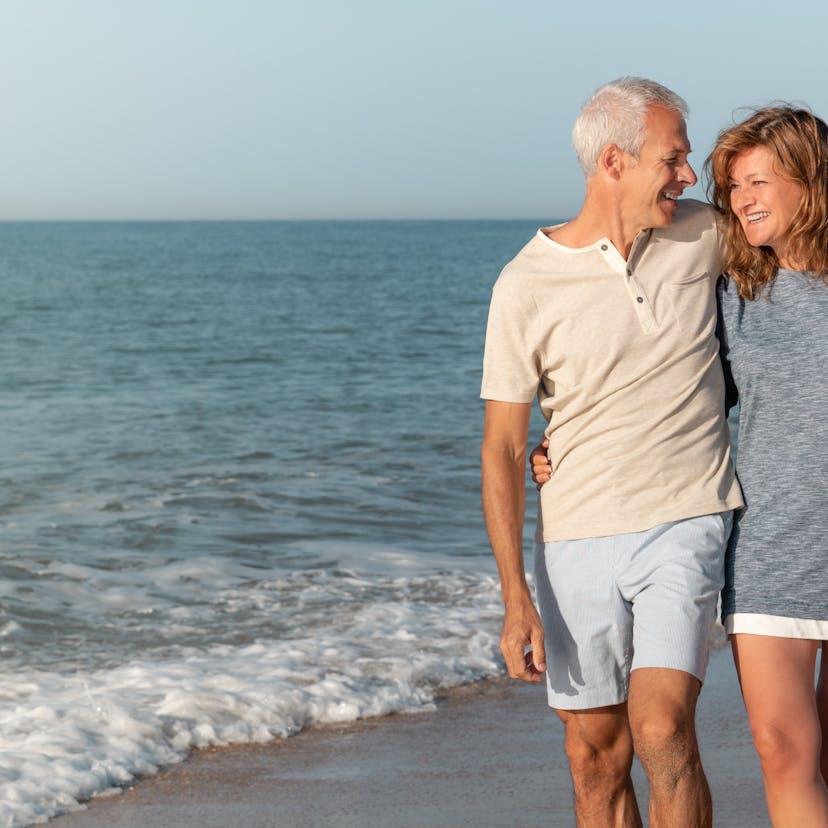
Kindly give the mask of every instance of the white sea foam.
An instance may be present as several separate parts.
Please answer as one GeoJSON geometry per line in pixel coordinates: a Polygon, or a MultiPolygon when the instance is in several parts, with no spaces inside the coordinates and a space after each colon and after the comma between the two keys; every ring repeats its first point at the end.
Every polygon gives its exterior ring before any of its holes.
{"type": "Polygon", "coordinates": [[[221,645],[180,651],[176,657],[161,661],[131,660],[112,669],[84,670],[69,674],[31,671],[5,676],[0,683],[0,826],[23,826],[78,807],[78,803],[181,759],[193,748],[242,742],[261,742],[294,734],[306,727],[429,707],[439,689],[494,675],[500,671],[497,649],[497,631],[500,607],[496,581],[490,576],[448,575],[393,579],[394,594],[409,597],[335,609],[334,594],[309,584],[304,600],[330,606],[330,624],[305,637],[293,634],[282,640],[259,639],[245,646],[221,645]]]}

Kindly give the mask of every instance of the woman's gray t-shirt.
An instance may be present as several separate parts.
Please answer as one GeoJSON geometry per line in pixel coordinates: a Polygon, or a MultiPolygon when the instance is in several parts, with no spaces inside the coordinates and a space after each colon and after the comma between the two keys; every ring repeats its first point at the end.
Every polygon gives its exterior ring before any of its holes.
{"type": "Polygon", "coordinates": [[[765,295],[749,302],[739,297],[734,283],[724,279],[719,286],[720,332],[726,372],[729,368],[738,393],[739,417],[736,470],[747,505],[738,517],[727,551],[723,614],[754,613],[828,621],[828,495],[825,488],[828,475],[828,383],[825,376],[828,363],[828,288],[824,281],[799,272],[780,269],[765,295]]]}

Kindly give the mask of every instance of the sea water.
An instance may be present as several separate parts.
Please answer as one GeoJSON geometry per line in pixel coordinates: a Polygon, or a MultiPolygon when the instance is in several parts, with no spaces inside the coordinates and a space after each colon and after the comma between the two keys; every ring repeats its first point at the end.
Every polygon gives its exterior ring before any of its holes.
{"type": "Polygon", "coordinates": [[[500,269],[538,227],[534,222],[302,222],[293,223],[148,223],[0,224],[0,458],[0,826],[23,826],[76,807],[78,802],[180,760],[195,747],[286,737],[312,726],[429,707],[442,689],[499,674],[500,596],[479,508],[480,366],[490,288],[500,269]]]}

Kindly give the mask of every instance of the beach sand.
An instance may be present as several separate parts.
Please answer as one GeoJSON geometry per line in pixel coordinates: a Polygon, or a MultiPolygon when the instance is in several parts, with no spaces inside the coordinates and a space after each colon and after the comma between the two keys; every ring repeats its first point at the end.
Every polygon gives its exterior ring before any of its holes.
{"type": "MultiPolygon", "coordinates": [[[[546,705],[543,688],[500,680],[462,689],[439,700],[436,711],[371,720],[346,727],[312,730],[271,744],[200,750],[182,763],[142,781],[121,794],[91,800],[86,809],[54,819],[55,828],[223,828],[473,828],[566,828],[573,825],[570,781],[563,752],[563,728],[546,705]]],[[[716,828],[761,828],[768,825],[759,768],[753,752],[729,650],[713,652],[708,678],[700,700],[698,719],[703,758],[713,794],[716,828]]],[[[634,774],[641,803],[646,802],[646,783],[638,765],[634,774]]]]}

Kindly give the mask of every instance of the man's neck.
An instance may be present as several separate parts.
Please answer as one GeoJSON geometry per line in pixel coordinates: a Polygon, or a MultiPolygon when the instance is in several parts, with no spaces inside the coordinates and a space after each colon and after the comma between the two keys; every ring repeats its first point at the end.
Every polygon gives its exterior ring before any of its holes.
{"type": "Polygon", "coordinates": [[[629,256],[634,239],[643,228],[626,226],[619,215],[591,209],[586,203],[577,216],[565,224],[555,229],[548,234],[554,241],[566,247],[581,248],[589,246],[603,238],[608,239],[626,260],[629,256]]]}

